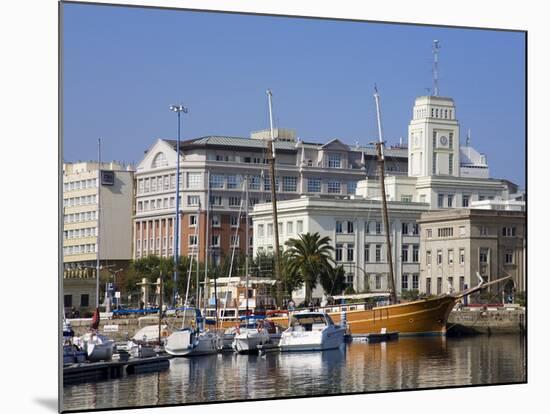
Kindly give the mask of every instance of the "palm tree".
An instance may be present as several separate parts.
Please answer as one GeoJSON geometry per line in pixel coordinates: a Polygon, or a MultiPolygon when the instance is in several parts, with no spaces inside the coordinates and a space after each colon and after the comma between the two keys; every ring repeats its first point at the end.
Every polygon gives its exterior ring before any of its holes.
{"type": "Polygon", "coordinates": [[[310,233],[300,234],[298,239],[291,239],[286,242],[288,248],[287,252],[289,263],[289,269],[295,271],[300,275],[305,285],[305,300],[307,304],[311,301],[311,291],[316,285],[320,273],[332,267],[334,261],[332,257],[333,248],[330,244],[330,237],[321,237],[317,232],[313,234],[310,233]]]}
{"type": "Polygon", "coordinates": [[[340,265],[336,267],[327,269],[320,274],[320,281],[323,288],[326,294],[330,296],[340,293],[346,288],[345,272],[344,267],[340,265]]]}

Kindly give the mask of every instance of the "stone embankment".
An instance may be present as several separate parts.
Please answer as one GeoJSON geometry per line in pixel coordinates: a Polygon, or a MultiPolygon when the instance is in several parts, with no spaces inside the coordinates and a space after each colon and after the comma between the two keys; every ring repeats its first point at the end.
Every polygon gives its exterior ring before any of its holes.
{"type": "Polygon", "coordinates": [[[466,307],[459,310],[453,310],[449,317],[447,326],[449,335],[468,334],[522,334],[526,332],[525,308],[507,306],[505,307],[466,307]]]}

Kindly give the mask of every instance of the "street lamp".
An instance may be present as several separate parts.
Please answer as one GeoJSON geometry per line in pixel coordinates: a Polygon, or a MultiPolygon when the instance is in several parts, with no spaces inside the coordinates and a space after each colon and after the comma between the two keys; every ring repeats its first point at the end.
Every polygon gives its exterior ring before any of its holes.
{"type": "Polygon", "coordinates": [[[169,109],[172,111],[177,113],[178,119],[177,148],[176,149],[177,154],[176,169],[176,195],[175,226],[174,230],[175,234],[174,239],[174,263],[175,265],[173,279],[174,283],[173,292],[173,306],[176,307],[177,287],[178,270],[179,252],[179,186],[180,164],[180,144],[181,122],[181,113],[186,113],[189,111],[181,104],[177,105],[170,105],[169,109]]]}

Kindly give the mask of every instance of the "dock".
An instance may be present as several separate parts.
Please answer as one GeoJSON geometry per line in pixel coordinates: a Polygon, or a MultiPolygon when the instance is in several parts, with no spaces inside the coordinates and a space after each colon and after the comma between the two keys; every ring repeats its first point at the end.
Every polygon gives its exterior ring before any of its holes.
{"type": "Polygon", "coordinates": [[[160,355],[146,358],[133,358],[125,361],[121,360],[98,362],[87,362],[68,365],[63,368],[63,381],[64,385],[92,381],[106,380],[123,377],[125,371],[127,375],[161,371],[169,368],[171,356],[167,355],[160,355]]]}
{"type": "Polygon", "coordinates": [[[399,332],[387,332],[383,333],[378,333],[360,334],[346,335],[345,340],[347,342],[363,342],[374,343],[390,341],[398,339],[399,335],[399,332]]]}

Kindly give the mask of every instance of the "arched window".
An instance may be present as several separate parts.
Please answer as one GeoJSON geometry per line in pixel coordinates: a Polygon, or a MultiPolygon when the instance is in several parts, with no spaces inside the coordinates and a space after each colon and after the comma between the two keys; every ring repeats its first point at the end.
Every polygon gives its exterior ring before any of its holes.
{"type": "Polygon", "coordinates": [[[155,157],[153,160],[152,164],[152,168],[158,168],[163,167],[168,165],[168,163],[165,155],[163,152],[159,152],[155,157]]]}

